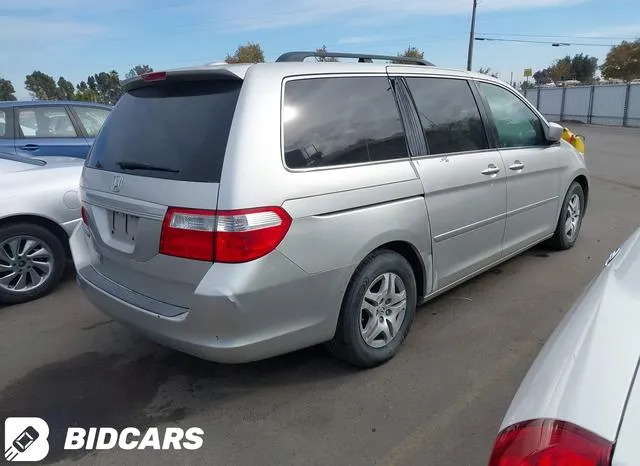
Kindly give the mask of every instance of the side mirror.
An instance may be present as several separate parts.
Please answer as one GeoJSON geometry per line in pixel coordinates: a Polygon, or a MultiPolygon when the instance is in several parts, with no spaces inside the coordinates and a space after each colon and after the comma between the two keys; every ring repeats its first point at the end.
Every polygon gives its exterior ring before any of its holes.
{"type": "Polygon", "coordinates": [[[554,143],[560,141],[562,137],[563,133],[563,127],[556,123],[550,122],[548,126],[545,129],[545,135],[547,140],[554,143]]]}

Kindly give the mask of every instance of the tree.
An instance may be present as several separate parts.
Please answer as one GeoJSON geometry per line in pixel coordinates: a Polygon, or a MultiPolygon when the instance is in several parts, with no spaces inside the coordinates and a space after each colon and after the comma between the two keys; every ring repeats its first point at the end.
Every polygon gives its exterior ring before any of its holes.
{"type": "Polygon", "coordinates": [[[230,64],[247,63],[264,63],[264,54],[259,44],[250,42],[245,45],[242,45],[238,47],[233,55],[226,55],[225,62],[230,64]]]}
{"type": "Polygon", "coordinates": [[[72,83],[61,76],[58,80],[57,85],[58,90],[57,97],[62,100],[73,100],[75,96],[75,89],[73,83],[72,83]]]}
{"type": "Polygon", "coordinates": [[[575,55],[571,60],[571,72],[574,79],[584,83],[591,83],[594,79],[596,71],[598,67],[598,59],[581,53],[575,55]]]}
{"type": "Polygon", "coordinates": [[[316,49],[316,53],[320,56],[315,57],[318,62],[338,62],[338,59],[331,57],[322,56],[327,53],[327,49],[325,45],[318,49],[316,49]]]}
{"type": "Polygon", "coordinates": [[[491,68],[487,67],[482,67],[477,71],[482,74],[489,75],[495,78],[498,78],[498,73],[496,72],[491,73],[491,68]]]}
{"type": "Polygon", "coordinates": [[[6,79],[0,78],[0,101],[13,101],[17,100],[14,94],[15,90],[13,85],[11,81],[6,79]]]}
{"type": "Polygon", "coordinates": [[[57,86],[54,78],[40,71],[35,71],[25,77],[25,87],[29,92],[33,100],[53,100],[57,98],[58,94],[57,86]]]}
{"type": "Polygon", "coordinates": [[[540,85],[547,84],[552,82],[552,80],[550,76],[550,68],[544,68],[546,69],[536,71],[533,75],[534,80],[536,85],[540,85]]]}
{"type": "Polygon", "coordinates": [[[572,73],[571,64],[571,60],[570,56],[566,56],[566,57],[556,60],[553,64],[549,69],[549,75],[553,81],[562,81],[572,79],[574,77],[572,73]]]}
{"type": "Polygon", "coordinates": [[[532,89],[536,86],[534,84],[528,81],[523,81],[520,86],[521,89],[524,90],[528,89],[532,89]]]}
{"type": "Polygon", "coordinates": [[[604,63],[601,68],[603,76],[608,79],[621,79],[627,82],[640,78],[640,38],[632,42],[622,41],[619,45],[612,47],[607,56],[604,63]]]}
{"type": "Polygon", "coordinates": [[[82,81],[76,86],[75,99],[76,100],[91,102],[98,102],[98,98],[97,93],[88,86],[87,82],[82,81]]]}
{"type": "Polygon", "coordinates": [[[582,54],[577,54],[572,58],[568,55],[560,59],[555,60],[552,65],[545,69],[536,71],[533,76],[537,85],[547,84],[553,81],[577,80],[584,83],[590,83],[594,81],[597,68],[597,58],[582,54]]]}
{"type": "MultiPolygon", "coordinates": [[[[420,51],[420,50],[413,46],[409,46],[403,53],[398,53],[397,56],[400,57],[407,57],[411,58],[424,59],[424,52],[420,51]]],[[[392,61],[392,63],[397,64],[415,64],[415,62],[398,59],[392,61]]]]}
{"type": "Polygon", "coordinates": [[[121,84],[117,71],[113,70],[109,72],[101,72],[92,76],[89,76],[87,80],[89,89],[96,93],[97,101],[106,104],[114,105],[122,94],[121,84]]]}
{"type": "Polygon", "coordinates": [[[132,68],[126,73],[125,77],[126,79],[130,79],[143,74],[153,72],[153,67],[152,69],[149,65],[143,64],[145,65],[137,65],[132,68]]]}

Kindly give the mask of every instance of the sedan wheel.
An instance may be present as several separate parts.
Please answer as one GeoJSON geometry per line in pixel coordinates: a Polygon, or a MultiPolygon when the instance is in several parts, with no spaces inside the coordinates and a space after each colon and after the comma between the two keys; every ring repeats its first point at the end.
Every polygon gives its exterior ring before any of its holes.
{"type": "Polygon", "coordinates": [[[62,277],[66,266],[66,257],[64,245],[58,237],[48,229],[40,225],[28,223],[18,223],[0,227],[0,303],[7,304],[21,303],[44,296],[56,286],[62,277]]]}
{"type": "Polygon", "coordinates": [[[50,277],[55,263],[51,248],[41,240],[32,236],[13,236],[0,243],[0,288],[6,291],[21,293],[32,291],[44,285],[50,277]]]}

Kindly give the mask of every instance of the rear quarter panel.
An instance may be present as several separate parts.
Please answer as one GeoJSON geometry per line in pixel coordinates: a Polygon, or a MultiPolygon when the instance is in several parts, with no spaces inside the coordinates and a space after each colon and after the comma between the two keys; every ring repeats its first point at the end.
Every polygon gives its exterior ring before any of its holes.
{"type": "MultiPolygon", "coordinates": [[[[332,270],[347,269],[342,289],[330,292],[341,294],[357,264],[372,251],[386,242],[399,240],[408,242],[421,254],[423,261],[428,262],[431,252],[431,242],[427,212],[422,185],[409,159],[336,168],[293,171],[285,168],[282,153],[281,111],[284,81],[290,78],[277,63],[252,66],[246,74],[231,130],[222,175],[218,205],[218,209],[235,209],[274,205],[284,207],[293,219],[289,232],[277,249],[307,273],[316,274],[332,270]]],[[[368,75],[387,76],[383,70],[368,75]]]]}
{"type": "MultiPolygon", "coordinates": [[[[223,169],[218,204],[218,209],[235,209],[274,205],[284,206],[293,219],[291,229],[278,249],[307,272],[314,273],[357,263],[371,250],[387,241],[402,239],[411,242],[416,249],[428,256],[431,244],[422,186],[409,159],[364,165],[304,171],[292,171],[285,168],[282,158],[281,129],[281,110],[284,82],[287,77],[280,66],[267,64],[252,67],[247,72],[233,122],[223,169]]],[[[373,75],[386,76],[384,70],[373,75]]]]}

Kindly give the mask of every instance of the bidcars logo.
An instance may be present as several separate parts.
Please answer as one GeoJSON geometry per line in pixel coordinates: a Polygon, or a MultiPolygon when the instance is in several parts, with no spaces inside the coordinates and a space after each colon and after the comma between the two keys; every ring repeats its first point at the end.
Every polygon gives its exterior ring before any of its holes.
{"type": "MultiPolygon", "coordinates": [[[[109,450],[113,449],[128,450],[196,450],[202,447],[204,433],[203,429],[196,427],[185,428],[169,427],[162,429],[153,427],[143,430],[133,427],[118,429],[110,427],[71,427],[67,429],[63,449],[68,450],[109,450]]],[[[30,417],[10,417],[5,420],[5,460],[12,462],[36,462],[44,460],[48,455],[50,448],[48,439],[50,431],[48,424],[42,418],[30,417]]]]}
{"type": "Polygon", "coordinates": [[[110,427],[92,427],[88,429],[73,427],[67,430],[64,447],[65,450],[107,450],[117,448],[124,450],[143,449],[164,450],[197,450],[203,445],[204,430],[196,427],[189,428],[185,430],[177,427],[169,427],[163,430],[153,427],[143,431],[133,427],[126,427],[120,431],[110,427]]]}
{"type": "Polygon", "coordinates": [[[35,417],[10,417],[5,420],[5,460],[12,462],[35,462],[43,460],[47,455],[49,451],[49,445],[48,441],[49,431],[49,426],[43,419],[35,417]]]}

